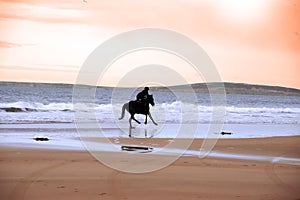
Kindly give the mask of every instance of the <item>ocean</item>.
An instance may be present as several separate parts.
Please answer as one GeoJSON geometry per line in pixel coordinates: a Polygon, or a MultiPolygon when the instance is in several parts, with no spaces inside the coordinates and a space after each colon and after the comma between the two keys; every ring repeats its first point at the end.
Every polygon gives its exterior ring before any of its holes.
{"type": "MultiPolygon", "coordinates": [[[[0,136],[4,138],[11,135],[26,137],[34,137],[40,135],[54,137],[76,137],[77,132],[76,127],[75,112],[73,102],[73,85],[61,84],[8,83],[2,82],[0,85],[0,93],[1,97],[0,106],[0,136]]],[[[224,120],[223,131],[233,133],[230,135],[224,135],[223,138],[238,138],[267,137],[293,135],[300,135],[300,96],[287,95],[239,94],[231,94],[226,94],[226,114],[224,120]]],[[[175,94],[170,91],[150,88],[150,92],[154,97],[156,105],[150,109],[154,120],[160,125],[156,127],[150,120],[147,126],[142,124],[138,126],[134,121],[133,123],[137,128],[135,131],[135,137],[144,137],[144,134],[147,130],[151,137],[168,138],[176,137],[172,131],[180,125],[188,126],[192,124],[198,126],[195,137],[201,138],[205,136],[205,132],[212,123],[219,123],[211,121],[212,108],[210,95],[206,92],[202,92],[196,93],[197,101],[191,102],[178,101],[175,94]]],[[[137,93],[141,89],[123,89],[124,93],[131,92],[130,98],[123,99],[117,103],[112,101],[112,95],[116,88],[108,87],[98,87],[96,90],[93,106],[96,119],[102,129],[107,137],[128,137],[129,133],[127,128],[129,115],[127,112],[125,119],[119,121],[122,105],[130,100],[134,100],[137,93]]],[[[143,121],[145,116],[137,115],[138,120],[143,121]]],[[[90,127],[96,130],[97,127],[90,127]]]]}

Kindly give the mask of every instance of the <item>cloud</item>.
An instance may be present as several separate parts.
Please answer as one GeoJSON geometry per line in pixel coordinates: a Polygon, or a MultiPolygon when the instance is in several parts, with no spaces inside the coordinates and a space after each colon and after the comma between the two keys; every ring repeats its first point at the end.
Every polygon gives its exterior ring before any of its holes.
{"type": "Polygon", "coordinates": [[[5,65],[0,66],[0,70],[3,71],[15,70],[20,71],[38,71],[51,72],[49,71],[56,72],[72,72],[77,73],[79,69],[79,67],[78,66],[66,65],[50,65],[44,64],[46,65],[34,66],[19,66],[9,65],[3,66],[5,65]]]}
{"type": "Polygon", "coordinates": [[[47,1],[41,1],[37,2],[33,1],[26,1],[18,0],[13,2],[0,0],[0,4],[2,12],[0,14],[0,19],[8,19],[27,20],[36,22],[47,23],[82,23],[84,17],[86,13],[84,10],[77,9],[76,7],[66,3],[60,3],[52,4],[47,1]]]}
{"type": "Polygon", "coordinates": [[[76,79],[78,71],[77,69],[76,71],[76,66],[64,67],[59,66],[55,67],[56,66],[50,67],[45,67],[41,66],[37,67],[23,66],[1,66],[0,64],[0,80],[3,81],[7,81],[30,82],[41,82],[70,83],[74,83],[76,79]]]}
{"type": "Polygon", "coordinates": [[[26,46],[30,46],[35,44],[27,44],[15,43],[3,41],[0,41],[0,48],[12,48],[26,46]]]}
{"type": "Polygon", "coordinates": [[[74,8],[79,6],[82,5],[82,1],[78,0],[79,1],[69,0],[54,1],[50,0],[0,0],[0,3],[6,4],[25,5],[33,5],[50,7],[55,8],[74,8]]]}
{"type": "Polygon", "coordinates": [[[13,43],[2,41],[0,41],[0,48],[8,48],[19,47],[22,45],[14,43],[13,43]]]}

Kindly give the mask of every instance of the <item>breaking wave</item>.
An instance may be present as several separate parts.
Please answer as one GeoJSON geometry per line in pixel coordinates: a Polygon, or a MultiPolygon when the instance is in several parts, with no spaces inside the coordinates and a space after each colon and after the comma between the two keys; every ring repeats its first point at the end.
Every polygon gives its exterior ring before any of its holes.
{"type": "MultiPolygon", "coordinates": [[[[99,122],[114,122],[120,115],[122,104],[115,105],[109,104],[80,104],[75,106],[71,103],[51,103],[47,104],[39,103],[22,102],[6,103],[0,103],[0,123],[15,123],[56,122],[74,122],[74,107],[78,110],[95,113],[96,117],[99,122]]],[[[263,123],[286,124],[300,124],[300,108],[293,108],[287,107],[283,108],[263,107],[249,107],[227,106],[224,121],[226,123],[246,124],[251,123],[263,123]]],[[[158,122],[165,123],[215,123],[211,121],[213,108],[210,106],[200,105],[175,101],[176,102],[156,104],[157,105],[151,108],[151,112],[153,116],[158,122]]]]}

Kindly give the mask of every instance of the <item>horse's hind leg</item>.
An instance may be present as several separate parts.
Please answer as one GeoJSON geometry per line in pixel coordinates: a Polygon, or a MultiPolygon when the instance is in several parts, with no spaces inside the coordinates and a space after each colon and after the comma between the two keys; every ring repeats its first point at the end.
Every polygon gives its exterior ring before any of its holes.
{"type": "Polygon", "coordinates": [[[129,119],[130,128],[133,128],[131,121],[132,123],[132,119],[138,123],[139,125],[140,123],[136,118],[135,120],[134,114],[131,114],[131,117],[129,119]]]}
{"type": "Polygon", "coordinates": [[[131,117],[129,117],[129,127],[130,129],[134,128],[136,128],[132,126],[132,122],[131,124],[133,118],[131,117]]]}
{"type": "Polygon", "coordinates": [[[131,119],[132,119],[138,123],[139,125],[140,123],[136,118],[135,120],[134,114],[131,114],[131,119]]]}
{"type": "Polygon", "coordinates": [[[132,129],[134,128],[130,127],[129,128],[129,137],[132,137],[132,129]]]}
{"type": "Polygon", "coordinates": [[[144,124],[147,124],[147,115],[146,113],[145,117],[146,115],[144,124]]]}
{"type": "MultiPolygon", "coordinates": [[[[130,116],[129,120],[130,130],[133,128],[132,125],[132,118],[130,116]]],[[[131,136],[131,133],[130,134],[131,136]]]]}

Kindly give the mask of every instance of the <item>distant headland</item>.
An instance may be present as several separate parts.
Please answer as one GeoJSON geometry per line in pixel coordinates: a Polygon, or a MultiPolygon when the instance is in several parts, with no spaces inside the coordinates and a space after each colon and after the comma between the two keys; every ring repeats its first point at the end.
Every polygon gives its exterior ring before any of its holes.
{"type": "MultiPolygon", "coordinates": [[[[211,92],[219,91],[223,84],[227,94],[236,94],[271,95],[281,95],[300,96],[300,90],[298,89],[278,86],[274,86],[260,85],[241,83],[221,82],[210,82],[208,83],[198,83],[190,84],[188,88],[187,85],[179,85],[164,87],[151,87],[151,91],[168,91],[172,90],[176,91],[189,92],[192,90],[198,93],[208,93],[208,86],[211,90],[211,92]]],[[[72,88],[74,84],[51,83],[42,83],[20,82],[0,82],[0,86],[7,86],[18,87],[16,86],[25,87],[64,87],[68,88],[68,87],[72,88]]],[[[96,87],[103,88],[111,88],[113,87],[101,86],[96,87]]]]}

